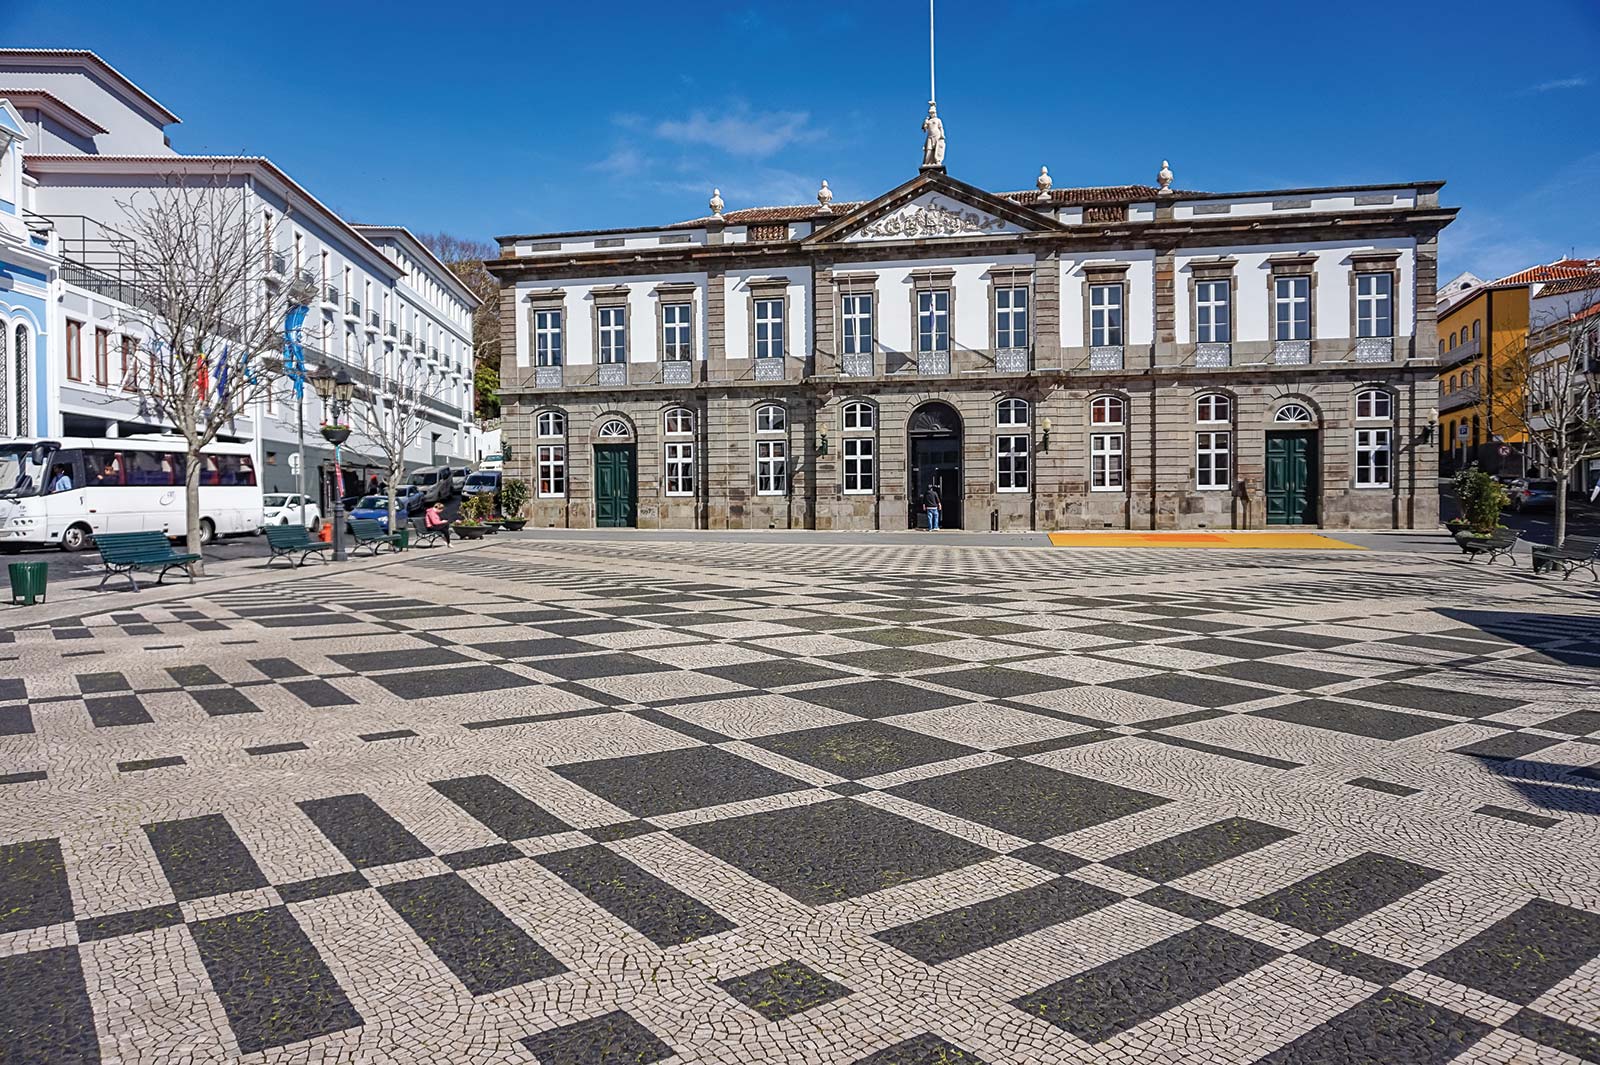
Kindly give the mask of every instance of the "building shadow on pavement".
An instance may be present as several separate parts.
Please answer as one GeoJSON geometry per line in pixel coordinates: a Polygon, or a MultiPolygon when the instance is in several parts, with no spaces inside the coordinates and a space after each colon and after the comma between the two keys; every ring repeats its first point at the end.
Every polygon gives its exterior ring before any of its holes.
{"type": "Polygon", "coordinates": [[[1519,663],[1541,662],[1600,671],[1600,611],[1591,616],[1509,610],[1505,611],[1441,608],[1435,612],[1499,640],[1524,647],[1534,652],[1533,656],[1518,658],[1519,663]]]}

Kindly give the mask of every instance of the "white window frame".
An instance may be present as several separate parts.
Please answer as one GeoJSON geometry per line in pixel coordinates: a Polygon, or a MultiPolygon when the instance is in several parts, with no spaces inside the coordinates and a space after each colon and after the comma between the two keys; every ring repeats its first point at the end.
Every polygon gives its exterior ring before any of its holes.
{"type": "Polygon", "coordinates": [[[844,493],[848,495],[867,495],[875,493],[876,469],[875,437],[870,436],[845,437],[842,442],[842,483],[844,493]]]}
{"type": "Polygon", "coordinates": [[[597,307],[598,338],[598,361],[602,364],[627,364],[627,305],[618,304],[597,307]]]}
{"type": "Polygon", "coordinates": [[[841,297],[843,338],[842,343],[842,353],[851,355],[872,354],[874,347],[874,293],[845,293],[841,297]]]}
{"type": "Polygon", "coordinates": [[[1315,415],[1307,405],[1299,402],[1289,402],[1281,406],[1275,414],[1273,420],[1275,424],[1309,424],[1315,422],[1315,415]]]}
{"type": "Polygon", "coordinates": [[[1207,278],[1196,281],[1196,333],[1197,343],[1231,343],[1231,280],[1226,278],[1207,278]]]}
{"type": "Polygon", "coordinates": [[[665,435],[672,436],[692,435],[694,431],[694,412],[685,407],[680,406],[667,409],[663,415],[663,429],[665,435]]]}
{"type": "Polygon", "coordinates": [[[927,354],[951,351],[950,314],[951,293],[949,289],[917,289],[917,350],[919,354],[927,354]]]}
{"type": "Polygon", "coordinates": [[[758,408],[755,415],[756,433],[779,433],[787,431],[787,423],[786,410],[783,406],[776,404],[768,404],[758,408]]]}
{"type": "Polygon", "coordinates": [[[1109,395],[1099,395],[1092,398],[1090,409],[1091,414],[1090,421],[1091,427],[1119,427],[1124,425],[1126,420],[1126,401],[1119,396],[1109,395]],[[1109,412],[1114,409],[1116,413],[1116,418],[1100,417],[1101,411],[1109,412]]]}
{"type": "Polygon", "coordinates": [[[662,322],[662,361],[691,361],[693,357],[693,301],[663,302],[661,306],[662,322]]]}
{"type": "Polygon", "coordinates": [[[1355,430],[1355,488],[1388,488],[1392,486],[1393,471],[1392,430],[1385,428],[1363,428],[1355,430]],[[1381,467],[1378,458],[1381,454],[1382,458],[1381,467]]]}
{"type": "Polygon", "coordinates": [[[1203,425],[1221,424],[1225,425],[1231,423],[1232,418],[1231,397],[1221,393],[1206,393],[1196,398],[1196,422],[1203,425]]]}
{"type": "Polygon", "coordinates": [[[674,441],[665,442],[663,454],[665,494],[670,497],[693,496],[695,478],[694,445],[692,441],[674,441]]]}
{"type": "Polygon", "coordinates": [[[1384,389],[1366,389],[1358,393],[1356,399],[1356,419],[1360,421],[1391,421],[1393,416],[1393,394],[1384,389]],[[1363,413],[1364,404],[1368,412],[1363,413]]]}
{"type": "Polygon", "coordinates": [[[633,435],[631,427],[621,418],[612,417],[607,419],[600,425],[597,436],[603,440],[622,440],[631,439],[633,435]]]}
{"type": "Polygon", "coordinates": [[[1003,434],[995,438],[996,491],[1002,493],[1019,493],[1028,491],[1030,483],[1030,437],[1025,434],[1003,434]]]}
{"type": "Polygon", "coordinates": [[[1113,432],[1091,432],[1090,439],[1091,478],[1090,491],[1095,492],[1125,492],[1126,472],[1126,439],[1124,431],[1113,432]]]}
{"type": "Polygon", "coordinates": [[[1230,487],[1232,478],[1232,466],[1231,431],[1208,431],[1196,432],[1196,488],[1205,491],[1225,490],[1230,487]]]}
{"type": "Polygon", "coordinates": [[[538,413],[536,420],[536,434],[538,439],[559,439],[565,437],[566,420],[564,414],[559,411],[548,410],[538,413]]]}
{"type": "Polygon", "coordinates": [[[785,354],[785,299],[781,297],[760,297],[753,301],[753,315],[755,346],[754,357],[759,358],[783,358],[785,354]]]}
{"type": "Polygon", "coordinates": [[[1303,274],[1278,275],[1273,279],[1274,291],[1275,339],[1280,341],[1307,340],[1311,339],[1311,276],[1303,274]]]}
{"type": "Polygon", "coordinates": [[[1031,421],[1031,407],[1027,401],[1016,397],[1009,397],[999,400],[996,406],[996,426],[1000,428],[1027,427],[1031,421]]]}
{"type": "Polygon", "coordinates": [[[846,432],[868,432],[876,430],[876,409],[872,404],[862,401],[852,401],[844,404],[841,413],[841,429],[846,432]]]}
{"type": "Polygon", "coordinates": [[[757,440],[756,445],[756,493],[760,496],[782,496],[787,494],[787,440],[776,439],[772,440],[757,440]]]}
{"type": "MultiPolygon", "coordinates": [[[[1357,338],[1382,338],[1394,336],[1394,312],[1393,273],[1389,271],[1357,272],[1356,284],[1357,338]]],[[[1465,341],[1465,326],[1463,326],[1463,344],[1465,341]]]]}
{"type": "Polygon", "coordinates": [[[541,444],[536,446],[536,493],[539,498],[565,498],[567,486],[565,444],[541,444]],[[548,491],[545,486],[547,482],[552,486],[548,491]]]}
{"type": "Polygon", "coordinates": [[[1090,344],[1094,347],[1121,347],[1124,343],[1124,284],[1120,282],[1093,283],[1089,287],[1090,311],[1090,344]]]}
{"type": "Polygon", "coordinates": [[[1028,347],[1029,327],[1029,290],[1027,286],[1015,286],[1007,285],[994,288],[995,310],[995,347],[1000,349],[1023,348],[1028,347]]]}

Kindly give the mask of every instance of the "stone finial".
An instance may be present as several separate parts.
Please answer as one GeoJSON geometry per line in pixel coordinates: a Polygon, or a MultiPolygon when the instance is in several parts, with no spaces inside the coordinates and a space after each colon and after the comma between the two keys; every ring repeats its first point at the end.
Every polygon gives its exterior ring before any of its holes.
{"type": "Polygon", "coordinates": [[[1041,202],[1049,199],[1049,195],[1053,182],[1046,166],[1041,166],[1041,170],[1039,175],[1036,180],[1036,185],[1038,189],[1038,198],[1041,202]]]}
{"type": "Polygon", "coordinates": [[[714,218],[722,218],[725,204],[720,192],[720,188],[714,188],[713,192],[708,204],[714,218]]]}
{"type": "Polygon", "coordinates": [[[1171,194],[1171,184],[1174,176],[1168,161],[1164,159],[1157,176],[1159,192],[1162,194],[1171,194]]]}
{"type": "Polygon", "coordinates": [[[830,188],[826,179],[823,179],[820,187],[817,193],[817,200],[820,206],[820,213],[831,213],[831,205],[834,195],[830,188]]]}

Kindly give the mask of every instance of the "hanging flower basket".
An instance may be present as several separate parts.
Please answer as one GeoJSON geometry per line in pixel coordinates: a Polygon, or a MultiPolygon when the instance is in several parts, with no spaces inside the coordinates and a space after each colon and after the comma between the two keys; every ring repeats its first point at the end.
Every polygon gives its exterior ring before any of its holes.
{"type": "Polygon", "coordinates": [[[321,435],[330,443],[336,446],[341,445],[348,440],[352,432],[351,427],[346,425],[324,424],[321,428],[321,435]]]}

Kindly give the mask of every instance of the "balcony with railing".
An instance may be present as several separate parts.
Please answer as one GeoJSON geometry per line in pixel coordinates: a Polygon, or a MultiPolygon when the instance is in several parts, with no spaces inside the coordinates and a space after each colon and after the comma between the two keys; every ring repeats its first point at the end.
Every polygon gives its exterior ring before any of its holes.
{"type": "Polygon", "coordinates": [[[378,311],[374,310],[368,312],[367,327],[369,330],[375,332],[379,330],[380,326],[380,315],[378,311]]]}
{"type": "Polygon", "coordinates": [[[384,334],[391,339],[396,338],[398,334],[398,326],[392,321],[384,324],[384,334]]]}
{"type": "Polygon", "coordinates": [[[403,330],[400,334],[400,346],[404,348],[412,348],[414,345],[414,340],[413,333],[409,330],[403,330]]]}
{"type": "Polygon", "coordinates": [[[346,306],[345,315],[350,321],[360,322],[363,316],[362,305],[360,301],[352,298],[347,301],[346,306]]]}
{"type": "Polygon", "coordinates": [[[282,279],[288,275],[287,256],[282,252],[273,251],[268,254],[266,268],[270,280],[282,279]]]}

